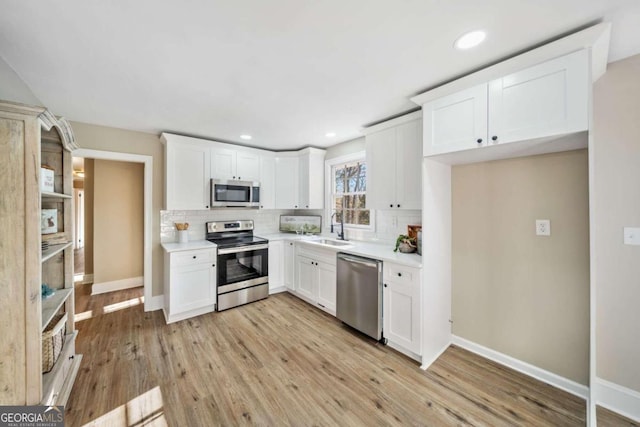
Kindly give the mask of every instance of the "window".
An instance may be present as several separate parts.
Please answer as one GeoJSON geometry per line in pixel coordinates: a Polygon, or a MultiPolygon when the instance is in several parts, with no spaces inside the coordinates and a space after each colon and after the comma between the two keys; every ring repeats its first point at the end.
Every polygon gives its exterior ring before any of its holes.
{"type": "Polygon", "coordinates": [[[334,222],[341,222],[344,216],[344,224],[349,227],[370,228],[373,223],[371,210],[365,208],[366,204],[366,178],[367,168],[364,153],[350,158],[333,159],[327,162],[329,174],[329,216],[336,214],[334,222]]]}

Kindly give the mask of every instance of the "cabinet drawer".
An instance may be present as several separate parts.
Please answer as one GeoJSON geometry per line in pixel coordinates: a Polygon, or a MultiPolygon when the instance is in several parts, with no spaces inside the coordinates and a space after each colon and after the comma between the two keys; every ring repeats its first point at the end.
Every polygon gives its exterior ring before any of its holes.
{"type": "Polygon", "coordinates": [[[212,249],[208,249],[204,250],[182,251],[180,252],[172,253],[170,259],[171,259],[170,263],[172,267],[182,266],[186,266],[198,264],[209,263],[214,263],[215,259],[215,251],[212,249]]]}
{"type": "Polygon", "coordinates": [[[419,271],[413,268],[386,263],[383,263],[383,276],[385,281],[387,280],[392,281],[395,283],[404,283],[409,284],[418,283],[419,279],[419,271]]]}

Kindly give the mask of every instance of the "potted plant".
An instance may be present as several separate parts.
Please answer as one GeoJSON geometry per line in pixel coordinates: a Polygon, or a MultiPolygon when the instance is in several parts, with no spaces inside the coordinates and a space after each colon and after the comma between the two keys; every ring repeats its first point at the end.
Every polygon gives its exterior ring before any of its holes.
{"type": "Polygon", "coordinates": [[[416,239],[408,236],[409,235],[399,235],[396,241],[396,245],[394,251],[395,252],[399,251],[403,253],[411,253],[417,250],[416,239]]]}

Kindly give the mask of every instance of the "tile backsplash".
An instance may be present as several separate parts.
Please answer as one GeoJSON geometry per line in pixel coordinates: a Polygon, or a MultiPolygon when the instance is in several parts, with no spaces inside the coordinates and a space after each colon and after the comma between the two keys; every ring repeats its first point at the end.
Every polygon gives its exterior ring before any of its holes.
{"type": "Polygon", "coordinates": [[[177,238],[174,222],[185,222],[189,223],[189,240],[193,241],[198,240],[204,240],[206,236],[206,222],[215,221],[254,220],[254,230],[257,235],[261,234],[278,233],[279,229],[279,221],[280,215],[291,215],[295,211],[289,210],[281,210],[225,209],[224,210],[180,211],[161,211],[161,243],[175,242],[177,238]]]}
{"type": "MultiPolygon", "coordinates": [[[[226,209],[222,210],[182,211],[161,211],[161,243],[175,242],[177,238],[174,222],[189,222],[189,240],[193,241],[205,239],[206,231],[206,222],[213,221],[238,220],[253,220],[256,235],[279,233],[279,221],[280,215],[321,215],[323,232],[328,234],[330,226],[326,212],[322,210],[251,210],[243,209],[237,210],[226,209]]],[[[375,215],[375,230],[345,229],[346,239],[366,241],[376,241],[394,243],[399,234],[406,234],[408,225],[422,224],[422,212],[418,210],[376,210],[375,215]]]]}

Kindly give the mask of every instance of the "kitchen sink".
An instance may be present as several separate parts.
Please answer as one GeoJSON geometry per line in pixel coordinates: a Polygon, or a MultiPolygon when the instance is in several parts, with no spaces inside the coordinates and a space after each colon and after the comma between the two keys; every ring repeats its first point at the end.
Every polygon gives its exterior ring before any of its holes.
{"type": "Polygon", "coordinates": [[[318,239],[308,240],[308,242],[335,247],[346,247],[353,246],[352,242],[331,239],[321,238],[318,239]]]}

